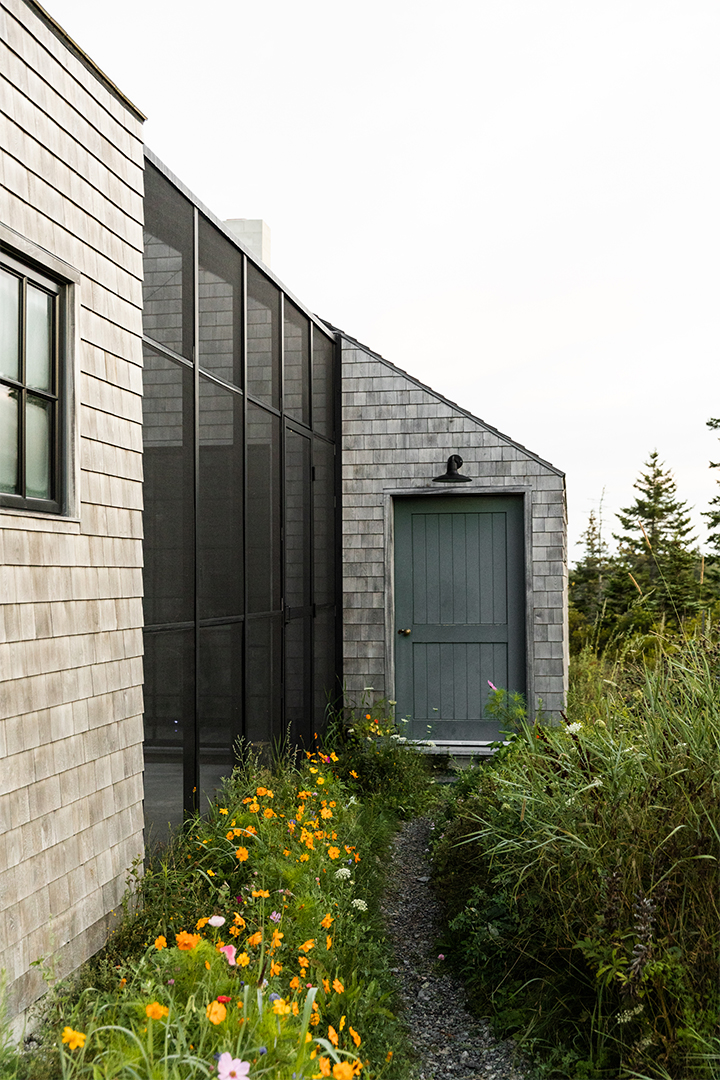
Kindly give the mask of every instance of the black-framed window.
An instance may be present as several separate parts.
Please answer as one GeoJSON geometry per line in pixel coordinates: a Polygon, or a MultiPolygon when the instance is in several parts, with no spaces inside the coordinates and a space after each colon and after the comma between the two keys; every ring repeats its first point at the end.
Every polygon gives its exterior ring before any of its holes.
{"type": "Polygon", "coordinates": [[[59,513],[62,500],[62,471],[60,430],[62,382],[61,329],[63,285],[10,256],[0,252],[0,506],[59,513]]]}

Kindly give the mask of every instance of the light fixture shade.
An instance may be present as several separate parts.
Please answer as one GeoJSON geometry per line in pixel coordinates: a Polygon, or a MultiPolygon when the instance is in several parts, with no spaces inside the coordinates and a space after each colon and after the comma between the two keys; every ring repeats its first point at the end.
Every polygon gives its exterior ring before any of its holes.
{"type": "Polygon", "coordinates": [[[433,478],[433,482],[438,483],[460,483],[471,482],[471,477],[460,475],[457,470],[463,465],[463,459],[459,455],[455,454],[449,457],[447,463],[447,470],[444,475],[433,478]]]}

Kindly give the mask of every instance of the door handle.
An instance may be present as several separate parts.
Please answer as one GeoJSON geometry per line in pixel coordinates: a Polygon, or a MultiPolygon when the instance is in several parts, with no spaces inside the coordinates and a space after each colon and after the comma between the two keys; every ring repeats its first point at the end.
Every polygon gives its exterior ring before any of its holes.
{"type": "Polygon", "coordinates": [[[398,630],[398,634],[400,635],[407,636],[411,634],[411,629],[409,628],[403,628],[398,630]]]}

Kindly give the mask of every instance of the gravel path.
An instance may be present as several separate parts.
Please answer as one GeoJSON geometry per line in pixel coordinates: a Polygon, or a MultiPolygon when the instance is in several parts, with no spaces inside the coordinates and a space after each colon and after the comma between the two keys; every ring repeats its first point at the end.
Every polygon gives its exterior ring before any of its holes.
{"type": "Polygon", "coordinates": [[[430,867],[428,849],[429,819],[416,819],[404,825],[393,842],[391,880],[382,905],[387,931],[399,965],[393,970],[399,981],[404,1018],[409,1030],[410,1039],[420,1061],[415,1074],[418,1080],[529,1080],[530,1072],[512,1040],[496,1041],[486,1020],[474,1018],[467,1009],[465,992],[459,980],[443,970],[443,964],[437,960],[436,941],[442,925],[441,906],[430,886],[430,867]]]}

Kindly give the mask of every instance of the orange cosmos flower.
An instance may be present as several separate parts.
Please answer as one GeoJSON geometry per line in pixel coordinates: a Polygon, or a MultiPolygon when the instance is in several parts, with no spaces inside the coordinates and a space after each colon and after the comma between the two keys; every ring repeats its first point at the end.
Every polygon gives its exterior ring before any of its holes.
{"type": "Polygon", "coordinates": [[[272,948],[278,948],[281,944],[282,939],[284,938],[284,934],[276,929],[273,933],[272,942],[272,948]]]}
{"type": "Polygon", "coordinates": [[[206,1015],[212,1024],[217,1025],[223,1022],[227,1015],[227,1010],[224,1004],[216,1000],[214,1000],[206,1006],[206,1015]]]}
{"type": "Polygon", "coordinates": [[[269,898],[270,894],[268,890],[264,890],[253,890],[251,894],[253,898],[269,898]]]}
{"type": "Polygon", "coordinates": [[[296,975],[290,982],[290,988],[293,990],[298,990],[300,986],[299,978],[296,975]]]}
{"type": "Polygon", "coordinates": [[[262,932],[258,931],[250,937],[248,939],[248,946],[254,947],[260,944],[262,940],[262,932]]]}
{"type": "Polygon", "coordinates": [[[309,939],[302,944],[298,948],[306,953],[310,951],[315,945],[315,939],[309,939]]]}
{"type": "Polygon", "coordinates": [[[146,1015],[149,1019],[159,1020],[169,1015],[169,1008],[156,1001],[147,1005],[145,1009],[146,1015]]]}
{"type": "Polygon", "coordinates": [[[330,859],[337,859],[340,855],[340,849],[334,846],[328,847],[328,855],[330,859]]]}
{"type": "Polygon", "coordinates": [[[331,1024],[328,1029],[328,1038],[332,1045],[337,1048],[339,1044],[339,1038],[337,1033],[334,1027],[331,1024]]]}
{"type": "Polygon", "coordinates": [[[247,860],[249,856],[248,850],[242,846],[237,849],[235,858],[242,862],[247,860]]]}
{"type": "Polygon", "coordinates": [[[162,934],[155,939],[154,943],[154,947],[158,950],[160,950],[167,947],[167,943],[166,939],[162,934]]]}
{"type": "Polygon", "coordinates": [[[349,1032],[357,1049],[361,1044],[361,1038],[358,1033],[354,1030],[352,1026],[349,1026],[349,1032]]]}
{"type": "Polygon", "coordinates": [[[333,917],[328,912],[322,920],[320,925],[325,929],[329,929],[333,921],[333,917]]]}
{"type": "Polygon", "coordinates": [[[332,1076],[337,1080],[352,1080],[352,1077],[356,1075],[354,1067],[351,1063],[344,1061],[336,1063],[333,1067],[332,1076]]]}
{"type": "Polygon", "coordinates": [[[332,945],[332,938],[330,935],[326,935],[326,950],[330,952],[332,945]]]}
{"type": "Polygon", "coordinates": [[[333,988],[338,994],[342,994],[344,991],[344,985],[340,982],[338,978],[335,978],[333,982],[333,988]]]}
{"type": "Polygon", "coordinates": [[[182,931],[175,935],[178,949],[182,951],[191,951],[196,947],[200,940],[200,934],[190,934],[184,931],[182,931]]]}

